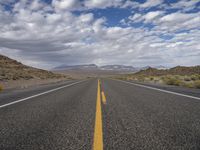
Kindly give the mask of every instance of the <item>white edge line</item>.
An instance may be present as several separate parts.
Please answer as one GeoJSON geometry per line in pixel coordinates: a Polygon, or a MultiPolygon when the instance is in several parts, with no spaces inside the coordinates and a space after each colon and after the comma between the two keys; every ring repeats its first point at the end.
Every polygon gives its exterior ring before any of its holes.
{"type": "Polygon", "coordinates": [[[56,91],[70,86],[80,83],[85,81],[87,80],[82,80],[84,81],[80,81],[66,85],[53,89],[47,91],[34,95],[21,99],[15,101],[5,104],[1,105],[0,108],[1,108],[11,105],[18,103],[23,101],[28,100],[32,98],[34,98],[42,95],[56,91]]]}
{"type": "Polygon", "coordinates": [[[154,90],[163,92],[176,95],[185,97],[194,99],[199,100],[200,100],[200,98],[198,97],[187,95],[175,92],[165,90],[157,88],[152,87],[139,84],[125,81],[121,80],[113,79],[114,80],[122,82],[129,84],[130,84],[141,87],[154,90]]]}

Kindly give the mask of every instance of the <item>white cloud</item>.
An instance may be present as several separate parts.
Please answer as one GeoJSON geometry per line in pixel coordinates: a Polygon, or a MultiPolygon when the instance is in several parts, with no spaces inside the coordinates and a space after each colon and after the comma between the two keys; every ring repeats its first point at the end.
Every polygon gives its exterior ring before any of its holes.
{"type": "Polygon", "coordinates": [[[197,0],[182,0],[178,1],[177,3],[175,3],[170,7],[172,8],[181,9],[185,11],[187,11],[192,10],[199,1],[197,0]]]}
{"type": "Polygon", "coordinates": [[[130,16],[126,19],[122,19],[121,22],[123,24],[127,24],[127,25],[131,23],[135,23],[143,21],[146,23],[149,22],[153,22],[153,20],[157,18],[162,16],[164,13],[163,11],[151,11],[145,14],[143,14],[135,13],[134,15],[130,16]]]}
{"type": "Polygon", "coordinates": [[[98,7],[96,8],[100,7],[104,7],[108,6],[109,1],[107,4],[107,0],[88,0],[85,2],[85,6],[91,8],[93,8],[98,7]]]}
{"type": "Polygon", "coordinates": [[[44,3],[42,3],[42,2],[38,0],[34,0],[34,2],[33,0],[30,6],[31,10],[38,10],[43,8],[44,7],[44,3]]]}
{"type": "Polygon", "coordinates": [[[190,30],[195,28],[199,28],[200,20],[200,14],[199,12],[195,13],[191,13],[177,12],[169,14],[165,14],[167,13],[164,11],[151,11],[146,14],[141,14],[137,13],[133,15],[130,16],[126,19],[121,20],[121,23],[124,24],[129,25],[132,23],[143,22],[144,24],[147,23],[151,23],[155,25],[157,25],[153,28],[161,33],[172,32],[170,33],[176,32],[180,30],[190,30]]]}
{"type": "Polygon", "coordinates": [[[80,1],[78,0],[53,0],[52,2],[52,6],[56,9],[55,10],[59,11],[60,10],[71,10],[78,9],[80,6],[80,1]]]}
{"type": "Polygon", "coordinates": [[[178,12],[176,13],[169,14],[165,16],[160,19],[161,22],[174,22],[172,21],[180,22],[184,21],[190,18],[192,18],[190,17],[194,15],[192,14],[185,14],[178,12]]]}
{"type": "Polygon", "coordinates": [[[94,18],[94,17],[92,13],[87,13],[89,14],[83,14],[80,16],[80,20],[83,22],[91,22],[94,18]]]}
{"type": "MultiPolygon", "coordinates": [[[[73,1],[54,0],[50,6],[37,0],[28,5],[26,0],[17,2],[14,6],[13,12],[5,11],[0,7],[0,53],[10,56],[23,62],[37,67],[48,68],[62,64],[97,63],[101,65],[108,64],[124,64],[138,66],[151,65],[155,65],[159,64],[171,66],[178,64],[199,64],[200,52],[199,46],[200,36],[199,26],[200,22],[199,13],[185,13],[181,11],[169,14],[163,11],[151,11],[145,14],[142,12],[138,12],[128,17],[128,20],[123,19],[124,23],[143,21],[145,23],[152,23],[156,25],[152,30],[142,27],[136,28],[131,26],[125,27],[121,27],[116,25],[112,27],[107,26],[107,21],[105,17],[95,18],[93,13],[85,11],[86,7],[83,8],[84,3],[89,9],[113,7],[139,7],[137,3],[127,2],[123,3],[121,0],[99,1],[73,1]],[[71,11],[76,9],[84,11],[78,15],[73,14],[71,11]],[[184,58],[185,62],[181,61],[177,63],[178,57],[184,58]],[[177,33],[181,28],[190,31],[177,33]],[[160,37],[171,36],[173,37],[167,40],[160,37]],[[51,9],[51,13],[47,12],[51,9]]],[[[162,1],[148,1],[140,7],[145,8],[157,5],[162,1]]]]}
{"type": "Polygon", "coordinates": [[[14,3],[16,1],[14,0],[1,0],[0,3],[1,4],[7,4],[14,3]]]}
{"type": "Polygon", "coordinates": [[[154,19],[159,16],[161,16],[163,13],[163,11],[151,11],[153,12],[148,12],[147,14],[143,16],[146,21],[150,21],[154,19]]]}
{"type": "Polygon", "coordinates": [[[110,1],[106,0],[86,0],[84,4],[87,8],[91,9],[92,8],[101,8],[112,7],[116,7],[122,5],[123,1],[124,0],[108,0],[110,1]]]}
{"type": "Polygon", "coordinates": [[[133,21],[138,20],[142,20],[139,18],[143,18],[141,16],[143,15],[137,13],[132,16],[130,16],[127,18],[133,21]]]}
{"type": "Polygon", "coordinates": [[[139,6],[142,8],[146,8],[156,6],[160,4],[162,4],[163,0],[147,0],[147,1],[139,6]]]}
{"type": "Polygon", "coordinates": [[[121,7],[121,8],[125,8],[129,7],[134,8],[138,8],[140,4],[138,2],[129,0],[126,0],[121,7]]]}
{"type": "Polygon", "coordinates": [[[200,23],[200,13],[186,13],[177,12],[173,13],[166,15],[162,17],[157,20],[156,19],[156,23],[159,27],[159,28],[163,30],[167,30],[169,32],[175,32],[181,30],[189,30],[194,28],[198,28],[200,23]]]}

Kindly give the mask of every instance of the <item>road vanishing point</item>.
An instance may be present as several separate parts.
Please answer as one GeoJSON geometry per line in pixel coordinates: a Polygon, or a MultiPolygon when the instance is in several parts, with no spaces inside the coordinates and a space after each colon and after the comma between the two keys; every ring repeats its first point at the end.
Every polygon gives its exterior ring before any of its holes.
{"type": "Polygon", "coordinates": [[[0,150],[200,150],[200,90],[184,89],[173,87],[165,88],[126,81],[103,78],[101,79],[94,79],[70,81],[22,90],[17,90],[13,92],[0,93],[0,150]]]}

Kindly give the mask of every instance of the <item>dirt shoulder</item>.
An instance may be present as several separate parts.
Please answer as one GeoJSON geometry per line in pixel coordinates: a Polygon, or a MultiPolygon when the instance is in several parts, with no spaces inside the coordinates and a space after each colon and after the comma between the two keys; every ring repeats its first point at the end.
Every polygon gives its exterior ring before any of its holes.
{"type": "Polygon", "coordinates": [[[0,81],[0,87],[3,89],[1,90],[16,89],[22,89],[30,87],[39,85],[43,85],[47,84],[60,82],[68,80],[69,79],[63,78],[59,79],[43,79],[45,80],[38,79],[22,80],[24,79],[16,80],[0,81]]]}

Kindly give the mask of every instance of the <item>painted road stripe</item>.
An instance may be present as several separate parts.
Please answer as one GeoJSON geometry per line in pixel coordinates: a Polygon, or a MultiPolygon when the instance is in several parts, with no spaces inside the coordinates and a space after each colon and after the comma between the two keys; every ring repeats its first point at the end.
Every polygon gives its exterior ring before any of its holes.
{"type": "Polygon", "coordinates": [[[130,84],[141,87],[154,90],[167,93],[176,95],[185,97],[194,99],[199,100],[200,100],[200,97],[197,97],[183,94],[179,93],[166,90],[161,89],[148,86],[135,83],[125,81],[113,79],[114,80],[122,82],[129,84],[130,84]]]}
{"type": "Polygon", "coordinates": [[[93,150],[103,150],[103,139],[102,124],[102,117],[101,102],[101,97],[100,93],[101,95],[100,88],[100,82],[98,79],[97,96],[96,109],[95,124],[94,135],[93,146],[93,150]]]}
{"type": "Polygon", "coordinates": [[[11,105],[24,101],[34,98],[39,96],[53,92],[64,88],[69,87],[82,82],[87,80],[82,80],[84,81],[80,81],[70,84],[66,85],[53,89],[47,91],[34,95],[21,99],[15,101],[5,104],[1,105],[0,108],[1,108],[11,105]]]}
{"type": "Polygon", "coordinates": [[[104,92],[103,91],[101,92],[102,100],[103,104],[106,104],[106,98],[104,92]]]}

